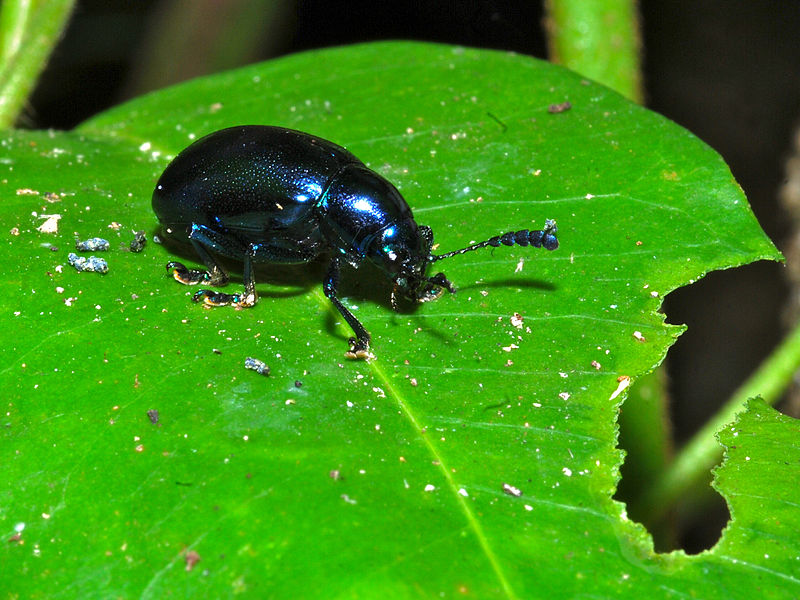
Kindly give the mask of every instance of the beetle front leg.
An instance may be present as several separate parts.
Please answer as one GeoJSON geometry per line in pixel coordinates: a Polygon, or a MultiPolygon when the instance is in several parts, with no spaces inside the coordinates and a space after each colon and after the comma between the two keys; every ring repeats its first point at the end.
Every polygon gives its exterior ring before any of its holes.
{"type": "Polygon", "coordinates": [[[445,290],[451,293],[455,293],[456,289],[454,285],[441,272],[427,279],[427,284],[420,292],[417,299],[421,303],[435,300],[442,296],[445,290]]]}
{"type": "Polygon", "coordinates": [[[375,357],[369,351],[370,335],[357,318],[341,303],[336,294],[339,279],[340,267],[338,258],[332,258],[324,283],[324,291],[325,295],[332,303],[357,336],[348,340],[350,347],[345,356],[352,359],[367,359],[375,357]]]}

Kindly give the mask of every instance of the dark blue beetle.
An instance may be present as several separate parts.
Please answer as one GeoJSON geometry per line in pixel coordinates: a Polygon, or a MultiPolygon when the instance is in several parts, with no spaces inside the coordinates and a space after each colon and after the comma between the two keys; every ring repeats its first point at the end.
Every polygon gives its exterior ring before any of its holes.
{"type": "Polygon", "coordinates": [[[233,127],[209,134],[183,150],[165,169],[153,193],[152,205],[166,237],[191,244],[208,270],[190,270],[177,261],[166,265],[176,280],[185,284],[225,285],[230,278],[213,254],[218,254],[243,261],[244,294],[228,294],[202,289],[192,298],[207,305],[249,307],[257,303],[253,263],[305,263],[325,254],[332,254],[323,291],[357,335],[349,340],[348,358],[369,358],[370,335],[357,318],[342,304],[336,294],[341,264],[347,263],[357,268],[366,258],[378,266],[393,283],[392,306],[396,308],[396,293],[419,302],[436,299],[445,290],[456,291],[441,272],[429,278],[426,274],[429,263],[488,246],[530,245],[553,250],[558,247],[556,222],[547,219],[543,230],[510,232],[444,255],[432,255],[433,233],[428,226],[418,226],[406,201],[389,181],[373,171],[345,149],[326,140],[291,129],[254,125],[233,127]]]}

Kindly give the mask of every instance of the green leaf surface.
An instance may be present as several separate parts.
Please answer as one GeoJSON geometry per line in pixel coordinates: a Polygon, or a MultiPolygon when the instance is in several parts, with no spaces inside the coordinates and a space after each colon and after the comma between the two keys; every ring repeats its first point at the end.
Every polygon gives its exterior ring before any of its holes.
{"type": "Polygon", "coordinates": [[[727,499],[734,525],[725,530],[715,550],[716,557],[737,564],[743,564],[753,573],[763,572],[762,579],[773,579],[777,584],[783,578],[787,589],[786,598],[795,595],[800,579],[800,539],[796,529],[798,506],[797,482],[800,477],[800,424],[797,420],[780,414],[759,398],[747,402],[746,410],[739,414],[735,422],[718,433],[717,437],[726,449],[726,457],[721,467],[716,468],[714,486],[727,499]],[[781,476],[779,480],[773,480],[777,473],[781,476]]]}
{"type": "MultiPolygon", "coordinates": [[[[699,556],[655,555],[645,529],[625,519],[624,506],[611,500],[623,455],[615,446],[620,377],[638,377],[660,362],[681,328],[666,325],[658,310],[665,293],[710,271],[779,255],[757,225],[743,195],[721,158],[687,131],[592,82],[541,61],[510,54],[413,43],[386,43],[310,52],[190,82],[131,101],[66,133],[9,131],[2,140],[0,229],[6,242],[7,289],[0,320],[7,331],[0,381],[8,399],[4,422],[0,524],[9,540],[0,551],[0,589],[31,597],[229,597],[243,592],[255,597],[473,597],[480,598],[643,597],[787,597],[800,593],[796,547],[775,548],[769,560],[747,555],[732,523],[725,547],[699,556]],[[264,271],[259,278],[260,303],[250,310],[206,309],[189,301],[191,291],[167,277],[163,265],[176,256],[152,241],[141,255],[125,251],[133,229],[156,230],[149,195],[169,158],[206,132],[242,123],[275,124],[308,131],[343,145],[399,187],[421,223],[432,226],[441,253],[510,229],[540,228],[547,217],[558,220],[561,246],[556,252],[504,247],[451,259],[441,266],[460,291],[409,311],[391,312],[388,286],[368,267],[342,274],[346,302],[372,334],[376,360],[354,363],[343,358],[349,330],[321,292],[323,264],[264,271]],[[110,238],[109,274],[79,273],[66,264],[74,236],[110,238]],[[57,235],[38,232],[43,214],[61,214],[57,235]],[[270,364],[269,378],[243,369],[248,355],[270,364]],[[548,106],[567,101],[571,110],[550,113],[548,106]],[[149,422],[147,410],[159,410],[158,424],[149,422]]],[[[782,535],[796,538],[797,512],[772,525],[782,535]]],[[[776,482],[785,466],[764,464],[776,482]]]]}

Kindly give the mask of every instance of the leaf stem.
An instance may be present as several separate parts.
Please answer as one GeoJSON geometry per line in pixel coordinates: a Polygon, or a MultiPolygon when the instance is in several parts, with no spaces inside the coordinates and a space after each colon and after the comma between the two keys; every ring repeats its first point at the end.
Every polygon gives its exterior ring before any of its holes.
{"type": "Polygon", "coordinates": [[[789,333],[775,350],[737,390],[723,407],[693,437],[679,452],[670,466],[663,474],[634,504],[630,512],[645,516],[648,523],[654,523],[661,519],[672,504],[707,475],[709,470],[720,460],[722,449],[713,435],[733,421],[735,415],[743,409],[746,401],[753,397],[759,396],[771,406],[776,402],[800,365],[800,323],[789,333]]]}
{"type": "Polygon", "coordinates": [[[0,128],[7,128],[13,126],[46,63],[51,52],[65,27],[74,4],[76,0],[6,0],[0,7],[0,128]]]}
{"type": "Polygon", "coordinates": [[[550,59],[609,87],[641,105],[643,96],[641,82],[640,57],[640,41],[636,3],[631,0],[598,0],[591,2],[576,2],[572,0],[546,0],[546,26],[550,59]]]}

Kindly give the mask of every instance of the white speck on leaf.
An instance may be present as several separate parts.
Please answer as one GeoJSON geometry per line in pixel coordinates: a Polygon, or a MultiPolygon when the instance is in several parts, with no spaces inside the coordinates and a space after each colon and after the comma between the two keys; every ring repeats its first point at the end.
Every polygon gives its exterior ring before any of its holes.
{"type": "Polygon", "coordinates": [[[38,216],[41,218],[46,219],[36,230],[42,233],[58,233],[58,222],[61,218],[61,214],[57,214],[47,215],[43,214],[38,216]]]}
{"type": "Polygon", "coordinates": [[[617,379],[619,383],[618,387],[612,394],[608,400],[613,400],[619,396],[630,384],[630,377],[626,375],[622,375],[617,379]]]}

